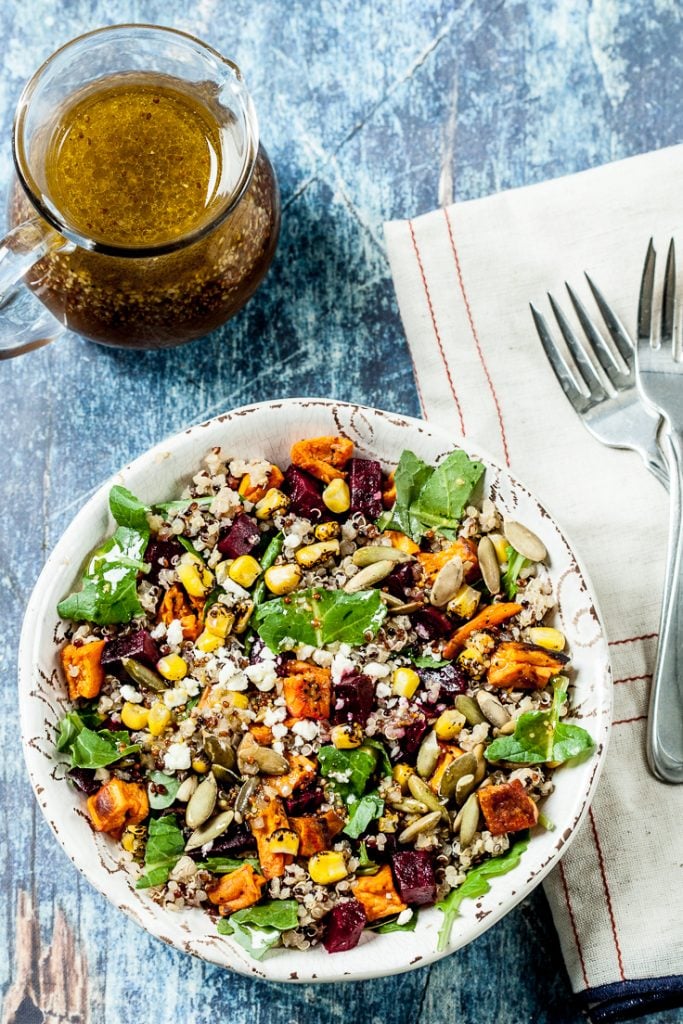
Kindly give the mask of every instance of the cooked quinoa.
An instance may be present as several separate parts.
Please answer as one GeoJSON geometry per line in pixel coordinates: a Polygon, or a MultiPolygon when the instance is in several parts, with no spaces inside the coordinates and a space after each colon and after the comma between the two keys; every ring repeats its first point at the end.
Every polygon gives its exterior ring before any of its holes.
{"type": "Polygon", "coordinates": [[[61,661],[73,708],[61,724],[57,747],[71,755],[70,780],[85,794],[92,827],[121,845],[121,862],[153,899],[171,912],[201,906],[257,958],[277,946],[305,949],[322,942],[331,953],[355,946],[364,930],[413,928],[419,908],[446,900],[482,862],[500,858],[501,873],[539,821],[539,804],[552,790],[556,763],[590,748],[590,738],[579,727],[563,725],[569,668],[563,635],[542,623],[556,604],[541,541],[522,524],[506,522],[492,501],[476,499],[484,468],[458,449],[435,469],[405,452],[395,474],[375,460],[358,458],[345,438],[312,438],[295,443],[287,471],[251,454],[212,449],[184,491],[150,508],[122,488],[112,488],[110,505],[119,529],[90,559],[81,589],[59,604],[68,627],[61,661]]]}

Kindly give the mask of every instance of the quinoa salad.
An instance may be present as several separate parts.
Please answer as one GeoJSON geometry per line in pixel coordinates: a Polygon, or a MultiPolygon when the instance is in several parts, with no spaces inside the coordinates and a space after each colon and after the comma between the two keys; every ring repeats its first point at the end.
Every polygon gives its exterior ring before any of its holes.
{"type": "Polygon", "coordinates": [[[557,769],[595,749],[587,731],[566,721],[572,672],[564,634],[546,622],[555,604],[544,543],[522,523],[505,518],[489,499],[480,499],[485,466],[457,448],[433,467],[406,450],[395,468],[356,455],[348,438],[327,436],[297,440],[282,468],[249,453],[213,448],[182,493],[150,507],[122,486],[111,487],[109,505],[117,530],[89,555],[79,585],[57,606],[67,634],[59,656],[71,707],[59,724],[56,748],[69,762],[67,778],[82,794],[91,827],[119,845],[121,865],[135,886],[171,913],[202,907],[225,933],[258,960],[279,946],[304,950],[321,943],[330,954],[352,949],[366,933],[414,930],[421,908],[435,905],[443,912],[437,947],[445,950],[462,901],[488,892],[489,879],[517,867],[536,828],[554,828],[541,809],[557,769]]]}

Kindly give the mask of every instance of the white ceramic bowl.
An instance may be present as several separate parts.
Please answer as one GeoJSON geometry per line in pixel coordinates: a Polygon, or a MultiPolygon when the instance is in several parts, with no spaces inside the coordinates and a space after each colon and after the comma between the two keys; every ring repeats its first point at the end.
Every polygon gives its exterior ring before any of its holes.
{"type": "MultiPolygon", "coordinates": [[[[151,933],[174,947],[245,974],[278,981],[324,981],[371,978],[409,970],[437,959],[437,933],[443,916],[437,909],[422,910],[414,933],[365,934],[358,948],[331,956],[323,950],[279,950],[258,963],[229,938],[218,935],[212,920],[200,909],[171,914],[157,906],[144,891],[135,890],[125,869],[117,870],[118,844],[91,830],[82,809],[82,798],[64,779],[66,767],[54,753],[55,724],[69,707],[59,673],[57,655],[63,633],[56,611],[57,602],[75,585],[85,555],[114,527],[108,515],[108,494],[112,483],[122,483],[146,502],[162,501],[178,495],[208,449],[218,445],[242,457],[264,456],[285,465],[294,439],[338,432],[352,438],[360,455],[378,457],[387,465],[395,464],[406,446],[432,464],[454,447],[447,433],[418,420],[344,403],[305,399],[273,402],[242,408],[182,432],[150,450],[104,484],[77,515],[50,556],[30,598],[21,636],[19,694],[24,753],[36,797],[57,839],[76,866],[101,893],[151,933]]],[[[552,833],[537,829],[518,869],[492,882],[491,892],[477,901],[465,901],[454,927],[447,952],[452,952],[481,934],[524,898],[557,863],[587,810],[602,765],[611,717],[611,683],[607,643],[590,585],[578,559],[560,528],[527,489],[474,444],[469,452],[486,463],[485,490],[505,513],[513,515],[541,536],[549,552],[549,566],[559,600],[558,624],[566,634],[575,672],[573,708],[597,742],[594,758],[556,772],[556,788],[543,809],[557,827],[552,833]]]]}

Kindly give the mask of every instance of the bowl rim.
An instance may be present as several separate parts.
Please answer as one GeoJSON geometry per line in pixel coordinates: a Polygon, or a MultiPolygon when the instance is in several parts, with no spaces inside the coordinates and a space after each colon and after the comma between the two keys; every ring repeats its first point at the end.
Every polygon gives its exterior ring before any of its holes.
{"type": "MultiPolygon", "coordinates": [[[[23,755],[35,797],[58,843],[83,876],[110,902],[156,938],[175,948],[239,973],[264,980],[303,983],[369,979],[402,973],[437,961],[479,937],[528,896],[563,856],[586,817],[605,762],[612,718],[612,673],[605,627],[592,582],[573,543],[546,504],[482,446],[472,439],[454,440],[443,426],[412,417],[355,403],[323,398],[286,398],[241,406],[179,431],[154,444],[97,487],[54,544],[37,579],[28,602],[22,626],[18,660],[19,709],[23,755]],[[47,612],[44,591],[55,570],[64,573],[63,550],[76,540],[83,524],[95,515],[108,514],[108,496],[111,486],[149,464],[175,457],[191,437],[196,440],[198,460],[205,450],[200,448],[202,431],[211,426],[229,423],[237,418],[267,413],[277,409],[293,410],[315,406],[333,414],[336,408],[355,414],[384,417],[395,424],[427,434],[450,449],[458,447],[481,458],[529,497],[550,520],[580,574],[599,631],[597,647],[601,654],[601,673],[596,673],[596,692],[601,697],[591,731],[596,744],[591,770],[580,804],[546,860],[523,878],[524,860],[507,878],[515,878],[518,884],[505,900],[482,913],[481,899],[472,902],[479,909],[477,926],[461,941],[452,937],[445,951],[427,950],[408,961],[383,968],[371,958],[362,970],[344,971],[340,957],[330,957],[330,970],[323,975],[302,970],[308,951],[288,950],[299,970],[287,971],[273,967],[286,956],[282,954],[259,961],[245,960],[243,953],[228,937],[221,937],[232,954],[230,958],[214,956],[214,946],[207,943],[205,950],[190,948],[188,943],[166,937],[151,914],[146,919],[144,903],[139,916],[131,907],[118,905],[116,896],[108,891],[108,872],[79,862],[78,852],[70,848],[68,828],[61,830],[40,798],[41,785],[31,766],[35,755],[28,742],[28,700],[47,612]]],[[[498,885],[506,879],[493,879],[491,891],[495,896],[498,885]]],[[[402,932],[381,937],[401,941],[402,932]]],[[[74,573],[73,562],[67,571],[74,573]]]]}

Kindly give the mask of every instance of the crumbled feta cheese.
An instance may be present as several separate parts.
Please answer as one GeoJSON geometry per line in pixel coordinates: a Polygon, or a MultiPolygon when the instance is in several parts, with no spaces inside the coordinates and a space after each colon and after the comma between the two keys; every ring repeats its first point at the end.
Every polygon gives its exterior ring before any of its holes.
{"type": "Polygon", "coordinates": [[[399,914],[396,921],[397,925],[403,925],[408,923],[411,919],[413,915],[413,911],[411,908],[407,908],[399,914]]]}
{"type": "Polygon", "coordinates": [[[310,659],[316,649],[314,646],[305,644],[297,646],[295,654],[298,660],[302,661],[306,661],[310,659]]]}
{"type": "Polygon", "coordinates": [[[333,659],[332,653],[325,650],[319,649],[313,652],[312,659],[314,663],[322,667],[328,668],[331,666],[333,659]]]}
{"type": "Polygon", "coordinates": [[[293,724],[291,732],[309,741],[314,739],[318,736],[319,728],[317,722],[309,719],[303,719],[293,724]]]}
{"type": "Polygon", "coordinates": [[[172,709],[179,707],[187,703],[188,697],[187,691],[183,685],[172,689],[168,689],[164,692],[163,697],[164,703],[167,708],[172,709]]]}
{"type": "Polygon", "coordinates": [[[195,697],[200,691],[201,687],[199,681],[191,677],[187,677],[183,680],[183,684],[189,697],[195,697]]]}
{"type": "Polygon", "coordinates": [[[352,660],[342,651],[340,646],[339,652],[334,656],[331,667],[332,681],[335,683],[339,683],[344,675],[356,671],[356,666],[352,660]]]}
{"type": "Polygon", "coordinates": [[[165,638],[167,630],[166,624],[163,622],[159,622],[151,631],[150,635],[151,635],[153,639],[161,639],[165,638]]]}
{"type": "Polygon", "coordinates": [[[166,642],[171,647],[180,647],[183,640],[182,622],[178,619],[173,619],[171,623],[168,626],[166,636],[166,642]]]}
{"type": "Polygon", "coordinates": [[[386,698],[390,696],[392,692],[391,687],[386,683],[381,682],[377,684],[375,691],[378,698],[386,698]]]}
{"type": "Polygon", "coordinates": [[[363,667],[363,673],[371,677],[379,679],[384,678],[390,674],[391,670],[389,666],[376,662],[370,662],[363,667]]]}
{"type": "Polygon", "coordinates": [[[276,724],[283,721],[287,718],[287,711],[286,707],[276,707],[272,708],[268,708],[265,713],[263,720],[263,724],[269,727],[271,727],[276,724]]]}
{"type": "Polygon", "coordinates": [[[281,739],[287,734],[288,730],[284,724],[280,723],[275,723],[272,727],[272,734],[275,739],[281,739]]]}
{"type": "Polygon", "coordinates": [[[191,755],[190,748],[184,743],[173,743],[168,747],[164,757],[164,766],[166,771],[172,772],[189,769],[191,764],[191,755]]]}
{"type": "Polygon", "coordinates": [[[249,680],[254,684],[259,691],[264,692],[271,690],[276,684],[277,675],[274,666],[272,662],[259,662],[248,666],[244,669],[244,673],[249,680]]]}
{"type": "Polygon", "coordinates": [[[247,678],[240,668],[232,662],[228,660],[220,669],[218,673],[218,681],[229,690],[234,691],[239,691],[246,690],[248,686],[248,682],[247,678]]]}
{"type": "Polygon", "coordinates": [[[141,703],[143,699],[142,695],[134,687],[127,684],[123,684],[120,689],[121,697],[126,701],[130,703],[137,704],[141,703]]]}

